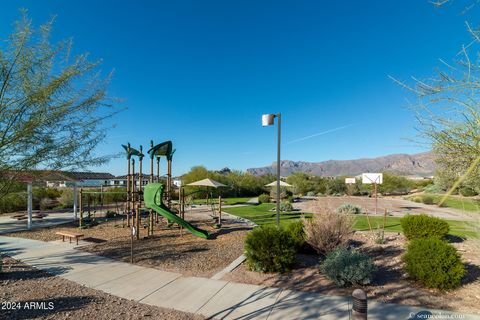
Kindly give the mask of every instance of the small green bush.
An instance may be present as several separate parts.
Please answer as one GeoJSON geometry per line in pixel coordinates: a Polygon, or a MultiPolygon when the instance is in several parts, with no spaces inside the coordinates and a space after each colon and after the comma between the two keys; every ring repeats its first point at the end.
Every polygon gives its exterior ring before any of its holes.
{"type": "Polygon", "coordinates": [[[14,193],[11,193],[6,195],[2,197],[0,197],[0,212],[3,213],[19,211],[25,211],[27,208],[27,196],[26,192],[18,192],[14,193]]]}
{"type": "Polygon", "coordinates": [[[293,203],[294,201],[294,196],[292,195],[293,196],[289,196],[287,199],[287,200],[289,203],[293,203]]]}
{"type": "Polygon", "coordinates": [[[311,247],[310,247],[306,241],[305,234],[303,226],[303,222],[301,220],[297,220],[299,221],[292,222],[288,224],[285,228],[285,229],[289,234],[295,244],[295,249],[299,252],[309,252],[311,247]]]}
{"type": "Polygon", "coordinates": [[[261,194],[258,198],[259,203],[269,203],[270,201],[270,196],[267,194],[261,194]]]}
{"type": "Polygon", "coordinates": [[[306,196],[311,197],[317,196],[316,195],[314,191],[310,191],[308,192],[307,192],[306,196]]]}
{"type": "Polygon", "coordinates": [[[345,248],[338,248],[327,255],[324,261],[321,263],[320,268],[321,272],[324,273],[326,277],[333,281],[338,285],[343,287],[353,285],[366,285],[372,282],[374,273],[377,269],[372,260],[368,255],[355,251],[349,250],[345,248]]]}
{"type": "Polygon", "coordinates": [[[338,207],[336,210],[337,213],[350,214],[360,214],[364,211],[363,210],[360,206],[352,204],[346,203],[338,207]]]}
{"type": "Polygon", "coordinates": [[[460,257],[455,248],[450,244],[443,240],[435,238],[420,239],[412,240],[408,246],[407,251],[403,257],[405,264],[405,269],[410,276],[415,279],[428,288],[447,289],[457,288],[461,283],[461,280],[465,274],[465,269],[460,257]]]}
{"type": "Polygon", "coordinates": [[[283,200],[285,201],[281,201],[280,206],[280,211],[285,212],[289,212],[293,211],[293,207],[291,203],[289,201],[283,200]]]}
{"type": "Polygon", "coordinates": [[[435,200],[433,196],[429,195],[424,195],[420,198],[422,198],[422,203],[429,205],[433,205],[435,202],[435,200]]]}
{"type": "Polygon", "coordinates": [[[412,239],[433,237],[440,238],[444,238],[448,233],[450,231],[448,223],[446,221],[439,218],[433,217],[423,214],[419,215],[407,215],[400,219],[401,226],[404,234],[406,238],[410,240],[412,239]]]}
{"type": "Polygon", "coordinates": [[[69,189],[64,189],[59,199],[58,199],[63,208],[72,208],[73,206],[73,190],[69,189]]]}
{"type": "Polygon", "coordinates": [[[444,191],[441,186],[434,184],[430,184],[423,188],[423,191],[426,193],[433,193],[435,194],[444,192],[444,191]]]}
{"type": "Polygon", "coordinates": [[[472,197],[477,195],[477,192],[473,189],[469,187],[461,187],[459,190],[459,192],[462,196],[467,197],[472,197]]]}
{"type": "Polygon", "coordinates": [[[422,197],[420,196],[415,196],[410,199],[410,200],[417,203],[422,203],[423,201],[422,197]]]}
{"type": "Polygon", "coordinates": [[[250,270],[261,272],[284,272],[290,270],[295,262],[295,242],[287,230],[273,226],[263,226],[253,229],[247,236],[245,242],[245,254],[247,264],[250,270]]]}

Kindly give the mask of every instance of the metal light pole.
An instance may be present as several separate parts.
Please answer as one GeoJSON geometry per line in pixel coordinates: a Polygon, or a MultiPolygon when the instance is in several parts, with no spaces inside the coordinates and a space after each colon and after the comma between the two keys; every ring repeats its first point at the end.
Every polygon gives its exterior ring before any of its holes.
{"type": "Polygon", "coordinates": [[[269,126],[274,124],[274,118],[278,118],[278,125],[277,123],[278,128],[277,147],[277,172],[276,195],[276,218],[277,226],[280,226],[280,163],[281,141],[281,114],[280,113],[276,114],[262,114],[262,126],[269,126]]]}

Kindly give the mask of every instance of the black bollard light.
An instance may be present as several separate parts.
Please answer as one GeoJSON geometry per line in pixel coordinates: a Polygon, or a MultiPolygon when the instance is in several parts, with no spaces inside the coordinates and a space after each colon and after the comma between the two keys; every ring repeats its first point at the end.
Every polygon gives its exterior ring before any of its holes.
{"type": "Polygon", "coordinates": [[[352,296],[353,300],[352,311],[352,319],[355,320],[367,320],[367,297],[366,293],[362,290],[361,289],[357,289],[353,291],[352,296]]]}

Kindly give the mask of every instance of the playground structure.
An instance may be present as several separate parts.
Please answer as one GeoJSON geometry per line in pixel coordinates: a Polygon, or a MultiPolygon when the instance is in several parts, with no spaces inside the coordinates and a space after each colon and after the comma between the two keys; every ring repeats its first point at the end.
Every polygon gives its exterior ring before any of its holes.
{"type": "Polygon", "coordinates": [[[173,206],[173,194],[172,161],[175,150],[171,141],[166,141],[156,145],[151,140],[150,148],[147,152],[150,158],[150,171],[148,184],[144,185],[143,170],[143,159],[145,156],[142,145],[137,149],[133,148],[130,144],[122,145],[126,153],[127,167],[126,183],[124,192],[94,191],[86,191],[80,190],[80,214],[79,225],[83,227],[84,208],[83,197],[87,196],[87,209],[90,217],[90,195],[100,194],[100,199],[106,194],[121,194],[125,196],[125,202],[123,211],[126,216],[126,226],[132,228],[132,234],[137,240],[140,239],[141,222],[142,214],[148,214],[146,226],[148,236],[154,235],[154,225],[159,223],[159,217],[162,216],[167,220],[169,226],[176,224],[182,229],[186,229],[196,236],[204,238],[209,238],[209,233],[194,226],[184,220],[185,216],[185,192],[182,186],[179,191],[178,204],[176,210],[173,206]],[[166,157],[167,163],[166,184],[161,183],[160,168],[160,157],[166,157]],[[135,172],[136,167],[135,162],[135,157],[138,157],[138,173],[135,172]],[[154,172],[154,164],[156,161],[156,175],[154,172]]]}

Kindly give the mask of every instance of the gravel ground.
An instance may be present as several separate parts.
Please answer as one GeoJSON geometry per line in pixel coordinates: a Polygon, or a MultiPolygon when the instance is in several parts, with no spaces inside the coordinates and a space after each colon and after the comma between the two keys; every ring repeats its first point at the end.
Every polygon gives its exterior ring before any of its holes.
{"type": "MultiPolygon", "coordinates": [[[[361,251],[368,252],[379,269],[376,275],[373,285],[363,287],[369,297],[379,301],[421,306],[475,314],[480,314],[480,245],[477,240],[466,240],[462,242],[453,243],[462,255],[467,267],[468,273],[464,280],[463,286],[453,291],[443,292],[421,288],[407,277],[403,270],[403,263],[401,259],[405,246],[405,238],[394,233],[386,235],[389,240],[385,245],[375,244],[373,235],[366,232],[355,232],[352,241],[352,246],[356,246],[361,251]]],[[[350,295],[355,288],[339,288],[319,272],[318,267],[319,257],[315,255],[297,255],[297,264],[292,271],[284,274],[274,273],[265,274],[249,271],[244,263],[230,273],[224,276],[223,280],[282,288],[294,290],[318,292],[331,295],[350,295]]]]}
{"type": "MultiPolygon", "coordinates": [[[[157,224],[154,236],[147,239],[134,240],[134,260],[136,264],[184,274],[190,276],[210,277],[227,266],[243,253],[243,245],[245,236],[249,229],[244,224],[234,223],[224,223],[221,229],[215,229],[210,226],[210,221],[200,220],[189,220],[194,224],[212,233],[214,238],[209,240],[196,237],[185,230],[166,228],[164,223],[157,224]]],[[[5,235],[45,241],[57,240],[62,238],[54,233],[60,231],[80,232],[84,234],[86,241],[92,245],[83,246],[80,250],[127,262],[130,262],[130,228],[122,228],[121,220],[117,222],[112,221],[87,229],[79,230],[74,223],[60,226],[38,229],[28,232],[18,232],[5,235]]],[[[146,233],[146,229],[141,229],[143,237],[146,233]]]]}
{"type": "MultiPolygon", "coordinates": [[[[395,197],[379,197],[377,214],[382,214],[386,208],[391,215],[401,217],[407,214],[418,214],[423,213],[445,219],[461,220],[474,221],[478,221],[478,213],[466,212],[453,208],[442,208],[435,205],[427,205],[403,199],[402,197],[395,197]]],[[[348,203],[357,205],[368,211],[369,213],[374,214],[375,210],[375,198],[353,196],[349,197],[347,196],[335,197],[331,196],[317,197],[318,204],[314,204],[313,200],[302,199],[302,201],[296,202],[293,204],[294,208],[306,212],[315,212],[311,205],[329,208],[334,210],[343,204],[348,203]]]]}
{"type": "Polygon", "coordinates": [[[0,275],[0,302],[2,309],[0,313],[0,319],[99,319],[164,319],[168,320],[203,319],[202,317],[190,314],[152,306],[124,299],[104,293],[46,273],[28,266],[18,261],[8,257],[3,257],[3,271],[0,275]],[[36,306],[31,302],[37,302],[36,306]]]}

